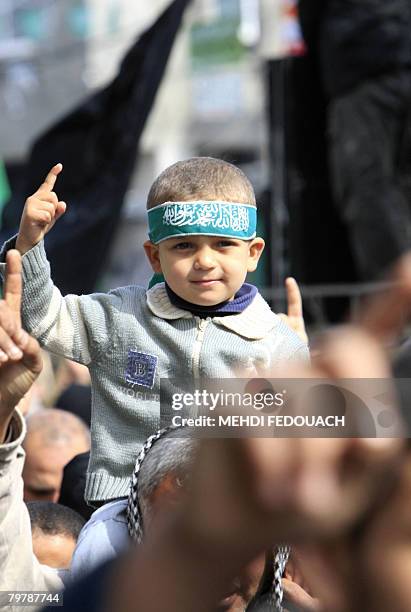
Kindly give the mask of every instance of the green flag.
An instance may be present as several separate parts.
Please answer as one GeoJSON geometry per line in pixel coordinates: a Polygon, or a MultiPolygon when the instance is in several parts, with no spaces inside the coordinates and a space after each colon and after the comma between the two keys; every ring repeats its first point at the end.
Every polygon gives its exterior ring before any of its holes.
{"type": "Polygon", "coordinates": [[[1,160],[0,163],[0,217],[3,210],[4,206],[8,201],[11,195],[10,188],[4,164],[1,160]]]}
{"type": "MultiPolygon", "coordinates": [[[[0,229],[1,227],[2,213],[5,205],[8,201],[11,195],[11,192],[4,164],[0,159],[0,229]]],[[[2,291],[0,291],[0,298],[3,296],[2,291]]]]}

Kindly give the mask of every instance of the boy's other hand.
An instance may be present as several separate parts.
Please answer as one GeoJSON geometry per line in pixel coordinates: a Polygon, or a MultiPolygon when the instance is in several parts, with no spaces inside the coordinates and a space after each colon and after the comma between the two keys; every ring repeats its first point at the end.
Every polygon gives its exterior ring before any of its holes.
{"type": "Polygon", "coordinates": [[[308,338],[305,327],[303,315],[302,298],[298,285],[295,279],[289,276],[285,281],[285,284],[287,296],[287,314],[281,313],[278,316],[301,338],[304,343],[308,344],[308,338]]]}
{"type": "Polygon", "coordinates": [[[36,192],[26,200],[20,224],[16,245],[17,250],[23,255],[41,241],[59,218],[63,215],[66,210],[66,206],[65,202],[59,200],[56,194],[53,190],[58,176],[62,170],[62,164],[59,163],[52,167],[45,180],[36,192]]]}
{"type": "Polygon", "coordinates": [[[9,422],[14,409],[30,388],[42,369],[42,363],[39,345],[35,339],[22,329],[20,312],[21,306],[22,283],[21,274],[21,256],[17,250],[10,250],[7,254],[7,260],[4,293],[4,299],[0,301],[0,444],[3,440],[9,422]]]}

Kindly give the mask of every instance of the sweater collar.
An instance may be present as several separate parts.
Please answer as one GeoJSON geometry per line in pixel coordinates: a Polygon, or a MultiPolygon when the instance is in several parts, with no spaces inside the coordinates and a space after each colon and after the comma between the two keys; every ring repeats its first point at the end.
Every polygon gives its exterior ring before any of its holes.
{"type": "MultiPolygon", "coordinates": [[[[263,339],[274,328],[279,325],[281,321],[279,317],[273,313],[268,305],[258,292],[249,306],[242,313],[229,316],[220,317],[216,316],[212,318],[213,322],[241,336],[251,340],[256,340],[263,339]]],[[[164,283],[160,283],[148,290],[146,296],[148,307],[154,315],[167,320],[188,319],[195,317],[191,313],[175,306],[170,301],[164,283]]]]}
{"type": "Polygon", "coordinates": [[[244,283],[235,295],[233,300],[229,301],[228,300],[213,306],[209,306],[197,305],[186,301],[179,296],[165,282],[165,287],[169,298],[172,304],[177,307],[189,311],[194,315],[202,318],[223,316],[227,316],[241,313],[250,305],[257,293],[257,288],[250,284],[244,283]]]}

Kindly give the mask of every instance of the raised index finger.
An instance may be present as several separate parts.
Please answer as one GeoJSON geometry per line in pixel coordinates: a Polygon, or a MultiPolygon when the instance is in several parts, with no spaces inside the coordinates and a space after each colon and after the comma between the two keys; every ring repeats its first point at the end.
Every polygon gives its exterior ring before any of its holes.
{"type": "Polygon", "coordinates": [[[291,277],[288,277],[285,282],[287,295],[287,313],[289,317],[303,317],[302,299],[300,291],[297,283],[295,279],[291,277]]]}
{"type": "Polygon", "coordinates": [[[6,259],[6,271],[4,293],[4,299],[7,304],[14,312],[20,321],[21,304],[22,294],[22,272],[21,257],[20,252],[14,249],[7,252],[6,259]]]}
{"type": "Polygon", "coordinates": [[[63,167],[61,163],[59,163],[54,166],[51,169],[47,175],[44,182],[43,183],[40,188],[40,189],[49,191],[49,192],[53,191],[54,186],[56,182],[58,176],[62,170],[63,167]]]}

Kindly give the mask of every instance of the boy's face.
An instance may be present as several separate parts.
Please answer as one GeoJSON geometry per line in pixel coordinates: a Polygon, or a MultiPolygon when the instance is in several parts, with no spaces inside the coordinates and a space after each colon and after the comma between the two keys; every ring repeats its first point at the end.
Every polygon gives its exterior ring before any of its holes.
{"type": "Polygon", "coordinates": [[[148,240],[144,245],[145,250],[154,271],[163,274],[168,284],[177,295],[187,301],[198,305],[207,306],[215,305],[227,300],[231,300],[245,281],[247,273],[255,270],[264,247],[264,242],[262,238],[257,238],[247,241],[237,239],[208,236],[193,236],[170,238],[155,246],[148,240]]]}

